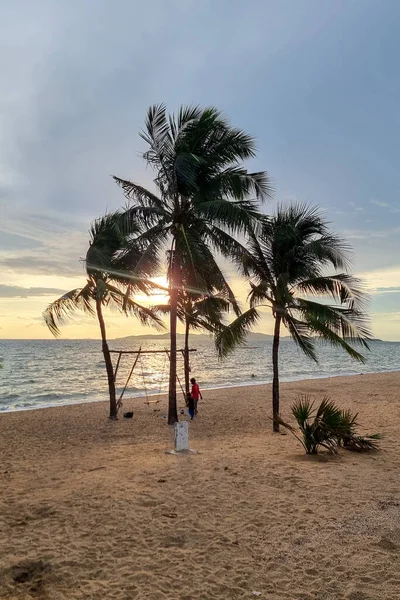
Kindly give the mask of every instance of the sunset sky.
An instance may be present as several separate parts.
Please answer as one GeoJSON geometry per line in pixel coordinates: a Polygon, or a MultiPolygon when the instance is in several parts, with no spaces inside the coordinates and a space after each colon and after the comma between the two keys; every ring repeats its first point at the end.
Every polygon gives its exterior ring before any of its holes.
{"type": "MultiPolygon", "coordinates": [[[[90,220],[125,203],[122,195],[109,176],[113,173],[150,186],[152,177],[139,155],[144,146],[139,137],[148,105],[164,101],[172,112],[182,104],[216,105],[234,123],[258,139],[258,156],[248,167],[253,170],[266,169],[275,183],[275,200],[264,206],[265,213],[273,211],[277,202],[301,200],[320,205],[334,230],[340,233],[354,246],[354,271],[365,280],[371,296],[370,309],[374,336],[389,340],[400,340],[400,211],[398,170],[400,162],[400,79],[398,75],[400,4],[397,0],[235,0],[176,0],[147,2],[127,0],[15,0],[0,5],[0,71],[2,86],[0,113],[0,338],[51,338],[41,319],[42,310],[59,295],[84,283],[84,270],[80,260],[86,253],[90,220]]],[[[97,323],[80,315],[62,331],[65,338],[99,337],[97,323]]],[[[139,324],[113,313],[108,320],[110,338],[145,332],[139,324]]],[[[243,302],[248,289],[229,266],[226,274],[243,302]]],[[[257,330],[271,334],[271,316],[267,313],[257,330]]]]}

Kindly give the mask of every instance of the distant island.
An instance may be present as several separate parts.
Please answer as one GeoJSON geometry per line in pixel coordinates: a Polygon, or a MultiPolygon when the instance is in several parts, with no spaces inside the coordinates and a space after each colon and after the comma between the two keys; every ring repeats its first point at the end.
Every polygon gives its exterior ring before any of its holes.
{"type": "MultiPolygon", "coordinates": [[[[115,341],[119,341],[124,340],[128,341],[149,340],[169,340],[169,332],[161,334],[145,334],[125,336],[125,337],[114,338],[115,341]]],[[[247,342],[256,342],[269,341],[273,340],[273,335],[254,332],[248,335],[246,339],[247,342]]],[[[196,341],[211,340],[211,334],[201,334],[191,333],[190,338],[191,341],[198,340],[196,341]]],[[[290,341],[292,337],[288,336],[282,336],[279,341],[290,341]]],[[[180,333],[177,333],[177,340],[184,340],[184,334],[180,333]]],[[[383,342],[383,340],[376,338],[369,341],[376,342],[383,342]]]]}
{"type": "MultiPolygon", "coordinates": [[[[133,335],[117,338],[114,339],[118,341],[125,340],[169,340],[169,333],[165,333],[163,334],[147,334],[133,335]]],[[[247,341],[270,341],[274,338],[272,335],[260,333],[251,333],[246,337],[247,341]]],[[[211,334],[199,334],[191,333],[190,338],[192,341],[195,340],[201,341],[202,340],[211,340],[211,334]]],[[[177,340],[183,340],[185,335],[181,333],[177,333],[177,340]]],[[[281,337],[281,341],[285,341],[290,339],[289,335],[281,337]]]]}

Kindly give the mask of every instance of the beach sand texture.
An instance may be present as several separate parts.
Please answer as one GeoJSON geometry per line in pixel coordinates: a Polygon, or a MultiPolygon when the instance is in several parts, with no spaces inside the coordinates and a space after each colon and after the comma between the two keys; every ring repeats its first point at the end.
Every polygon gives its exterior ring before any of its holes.
{"type": "Polygon", "coordinates": [[[108,421],[106,404],[98,403],[0,415],[0,490],[0,599],[200,600],[257,598],[272,600],[399,600],[400,590],[400,373],[308,380],[282,385],[282,414],[285,419],[296,393],[328,394],[340,404],[359,412],[365,431],[384,433],[383,452],[361,455],[342,451],[339,457],[308,458],[292,435],[272,435],[270,420],[270,385],[205,391],[197,421],[190,425],[190,443],[199,454],[174,456],[164,454],[173,444],[173,431],[162,418],[166,404],[146,406],[141,398],[125,402],[124,410],[134,409],[134,420],[108,421]]]}

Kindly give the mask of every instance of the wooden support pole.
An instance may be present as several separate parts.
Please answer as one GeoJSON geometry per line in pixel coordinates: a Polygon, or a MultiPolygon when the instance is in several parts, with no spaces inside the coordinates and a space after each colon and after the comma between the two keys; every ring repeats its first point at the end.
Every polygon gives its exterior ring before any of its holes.
{"type": "Polygon", "coordinates": [[[117,372],[118,370],[121,358],[121,356],[122,352],[119,352],[119,354],[116,366],[114,373],[114,384],[116,381],[117,372]]]}
{"type": "Polygon", "coordinates": [[[123,396],[128,385],[133,372],[136,365],[139,359],[141,353],[139,348],[139,350],[138,353],[130,372],[124,387],[122,391],[118,400],[117,406],[119,407],[121,403],[122,399],[123,396]]]}

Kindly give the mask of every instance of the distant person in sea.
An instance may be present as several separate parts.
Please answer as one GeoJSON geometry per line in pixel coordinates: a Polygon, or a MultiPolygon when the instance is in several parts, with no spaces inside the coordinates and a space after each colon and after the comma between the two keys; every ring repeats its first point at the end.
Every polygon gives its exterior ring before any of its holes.
{"type": "Polygon", "coordinates": [[[188,391],[186,398],[186,404],[188,407],[188,412],[191,420],[193,420],[193,419],[195,415],[195,402],[193,397],[191,393],[189,392],[188,391]]]}
{"type": "Polygon", "coordinates": [[[199,399],[203,399],[199,386],[197,383],[195,378],[191,378],[190,382],[192,383],[191,396],[192,396],[194,400],[195,410],[195,414],[199,413],[198,412],[197,407],[198,401],[199,399]]]}

